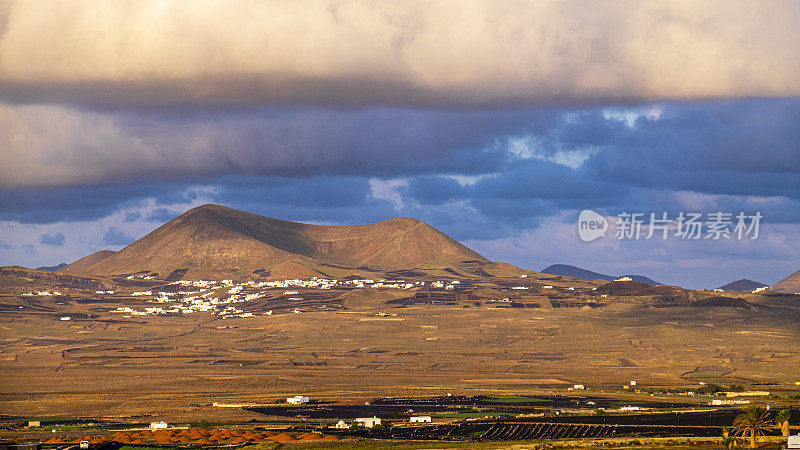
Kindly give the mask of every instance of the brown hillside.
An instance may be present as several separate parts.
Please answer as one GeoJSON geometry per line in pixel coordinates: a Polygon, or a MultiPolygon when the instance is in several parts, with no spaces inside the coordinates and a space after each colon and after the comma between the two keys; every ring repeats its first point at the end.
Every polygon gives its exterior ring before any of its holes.
{"type": "Polygon", "coordinates": [[[57,270],[58,272],[69,273],[80,273],[82,272],[91,266],[110,256],[114,255],[116,252],[109,250],[102,250],[84,257],[73,262],[62,268],[57,270]]]}
{"type": "Polygon", "coordinates": [[[269,276],[270,279],[290,279],[294,278],[301,279],[308,279],[313,277],[324,278],[325,275],[311,268],[299,263],[292,261],[285,261],[277,264],[271,268],[271,273],[269,276]]]}
{"type": "Polygon", "coordinates": [[[26,268],[18,266],[4,266],[0,268],[0,276],[7,276],[33,280],[43,283],[55,283],[67,287],[81,289],[93,289],[106,287],[101,281],[93,278],[40,270],[26,268]]]}
{"type": "Polygon", "coordinates": [[[509,263],[498,262],[482,265],[481,268],[484,272],[492,276],[501,277],[518,277],[522,275],[527,275],[532,277],[542,275],[539,273],[534,271],[523,269],[509,263]]]}
{"type": "MultiPolygon", "coordinates": [[[[480,255],[423,222],[408,218],[398,218],[367,225],[337,226],[321,226],[277,220],[216,205],[205,205],[188,211],[117,253],[85,269],[82,273],[105,275],[130,273],[147,270],[165,274],[177,268],[189,268],[188,276],[222,276],[227,273],[242,276],[250,275],[254,269],[286,268],[289,261],[300,266],[315,267],[322,263],[353,267],[365,266],[390,269],[424,267],[442,267],[459,263],[464,260],[488,261],[480,255]]],[[[305,270],[288,270],[293,273],[305,270]]]]}
{"type": "Polygon", "coordinates": [[[800,271],[798,271],[780,281],[772,286],[772,292],[787,293],[791,294],[800,292],[800,271]]]}
{"type": "Polygon", "coordinates": [[[694,295],[691,291],[675,286],[660,285],[654,286],[644,283],[640,283],[632,281],[613,281],[595,288],[595,294],[603,294],[611,296],[646,297],[657,297],[665,301],[673,303],[688,303],[694,301],[694,295]]]}

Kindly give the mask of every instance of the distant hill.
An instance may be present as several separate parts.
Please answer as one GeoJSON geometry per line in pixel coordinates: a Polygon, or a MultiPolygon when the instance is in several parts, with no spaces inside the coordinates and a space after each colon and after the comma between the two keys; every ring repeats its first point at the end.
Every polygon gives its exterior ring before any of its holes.
{"type": "Polygon", "coordinates": [[[186,212],[123,249],[86,267],[65,267],[80,274],[115,275],[149,271],[165,276],[175,269],[189,269],[187,277],[249,276],[257,269],[281,277],[323,276],[327,271],[345,267],[390,269],[441,268],[459,265],[464,261],[489,262],[484,257],[427,224],[413,218],[396,218],[368,225],[322,226],[278,220],[217,205],[203,205],[186,212]]]}
{"type": "Polygon", "coordinates": [[[108,250],[101,250],[73,262],[58,269],[59,272],[70,273],[74,273],[78,274],[83,273],[86,269],[108,257],[114,255],[116,252],[108,250]]]}
{"type": "Polygon", "coordinates": [[[713,296],[694,302],[691,306],[698,307],[728,307],[750,309],[754,306],[757,306],[743,299],[720,296],[713,296]]]}
{"type": "Polygon", "coordinates": [[[797,271],[784,279],[780,281],[772,286],[772,291],[780,293],[800,293],[800,271],[797,271]]]}
{"type": "Polygon", "coordinates": [[[36,268],[36,270],[49,271],[56,271],[68,265],[66,264],[68,263],[61,263],[55,266],[41,266],[36,268]]]}
{"type": "Polygon", "coordinates": [[[747,279],[740,279],[717,288],[724,291],[752,291],[756,289],[769,286],[768,285],[747,279]]]}
{"type": "Polygon", "coordinates": [[[639,275],[626,275],[614,276],[602,274],[577,267],[569,265],[559,264],[553,264],[540,272],[555,275],[566,276],[584,279],[598,279],[610,281],[624,277],[630,277],[634,282],[643,283],[655,286],[661,284],[647,277],[639,275]]]}
{"type": "Polygon", "coordinates": [[[100,280],[88,277],[43,270],[25,268],[18,266],[4,266],[0,268],[0,276],[6,276],[20,278],[30,280],[34,280],[39,283],[55,283],[61,286],[66,287],[80,289],[107,289],[108,287],[100,280]]]}
{"type": "Polygon", "coordinates": [[[690,291],[677,286],[657,285],[658,286],[632,281],[612,281],[594,289],[594,293],[612,296],[640,297],[645,296],[659,297],[662,302],[677,304],[688,304],[695,300],[694,294],[690,291]]]}

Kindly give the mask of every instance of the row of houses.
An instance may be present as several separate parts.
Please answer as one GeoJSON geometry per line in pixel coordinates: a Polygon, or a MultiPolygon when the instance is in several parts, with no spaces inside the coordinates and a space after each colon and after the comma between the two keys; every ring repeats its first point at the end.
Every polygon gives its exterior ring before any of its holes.
{"type": "MultiPolygon", "coordinates": [[[[135,315],[155,315],[188,314],[199,312],[211,313],[224,319],[253,317],[257,315],[271,315],[273,311],[266,311],[261,313],[245,312],[238,304],[276,295],[271,289],[290,289],[283,292],[289,301],[300,301],[304,299],[295,288],[328,290],[334,288],[355,289],[369,287],[377,289],[410,289],[425,286],[425,282],[407,282],[403,280],[376,280],[359,278],[340,280],[313,277],[309,279],[297,279],[262,281],[250,281],[238,283],[231,280],[216,281],[212,280],[180,280],[167,283],[157,290],[136,291],[130,295],[138,297],[152,297],[151,301],[163,304],[157,307],[152,307],[136,310],[128,306],[122,306],[111,312],[135,315]]],[[[459,285],[458,279],[449,281],[434,281],[430,286],[439,286],[443,289],[459,285]]],[[[460,300],[456,297],[442,297],[437,301],[460,300]]],[[[296,307],[293,312],[301,313],[296,307]]],[[[107,293],[114,291],[103,291],[107,293]]]]}
{"type": "MultiPolygon", "coordinates": [[[[372,428],[382,425],[382,419],[375,416],[368,418],[356,418],[353,422],[358,425],[362,426],[365,428],[372,428]]],[[[431,416],[412,416],[408,418],[410,423],[430,423],[432,420],[431,416]]],[[[351,429],[352,424],[340,419],[334,427],[338,429],[351,429]]]]}

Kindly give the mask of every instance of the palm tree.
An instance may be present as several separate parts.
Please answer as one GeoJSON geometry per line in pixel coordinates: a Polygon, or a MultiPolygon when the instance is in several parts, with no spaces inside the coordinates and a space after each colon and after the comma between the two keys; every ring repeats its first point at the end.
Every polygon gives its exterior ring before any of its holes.
{"type": "Polygon", "coordinates": [[[781,410],[783,411],[778,412],[775,419],[775,423],[781,430],[783,436],[787,438],[790,434],[789,425],[790,411],[786,410],[781,410]]]}
{"type": "Polygon", "coordinates": [[[743,413],[736,417],[733,423],[733,428],[735,433],[745,437],[749,435],[750,443],[750,448],[756,448],[756,444],[757,436],[762,435],[773,424],[768,418],[769,411],[757,405],[752,405],[743,409],[743,413]]]}

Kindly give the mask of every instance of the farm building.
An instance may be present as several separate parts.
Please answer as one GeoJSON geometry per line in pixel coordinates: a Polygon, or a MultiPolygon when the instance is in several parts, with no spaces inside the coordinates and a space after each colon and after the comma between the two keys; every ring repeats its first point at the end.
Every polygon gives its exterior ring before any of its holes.
{"type": "Polygon", "coordinates": [[[377,425],[381,425],[381,419],[373,416],[372,418],[356,418],[355,420],[366,428],[372,428],[376,426],[377,425]]]}
{"type": "Polygon", "coordinates": [[[299,395],[296,396],[287,398],[287,403],[293,404],[297,405],[307,403],[308,403],[310,398],[299,395]]]}

